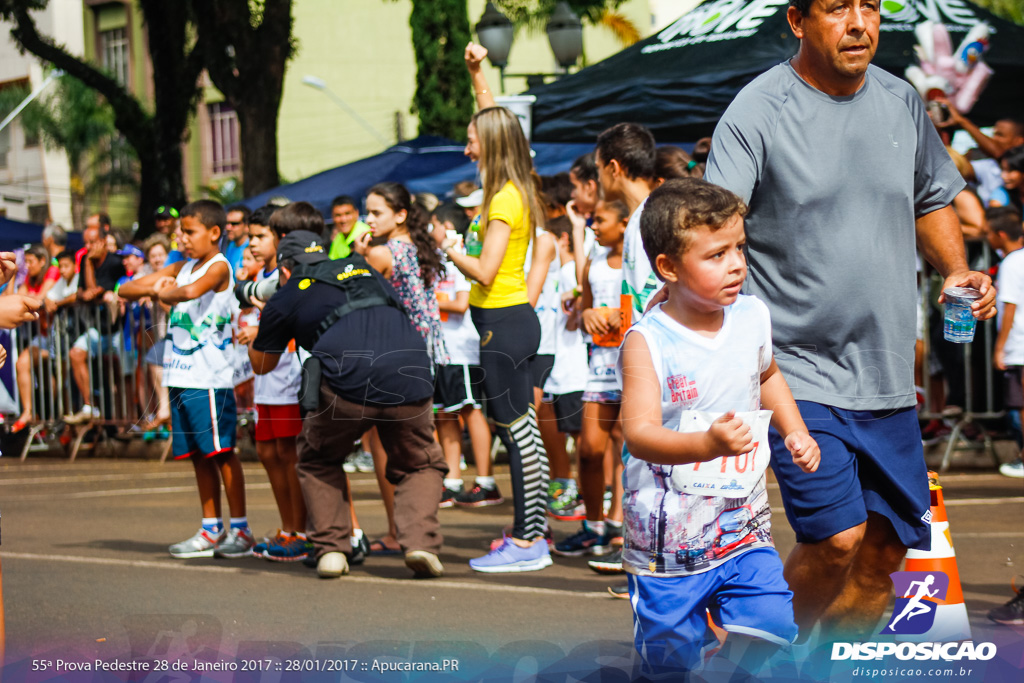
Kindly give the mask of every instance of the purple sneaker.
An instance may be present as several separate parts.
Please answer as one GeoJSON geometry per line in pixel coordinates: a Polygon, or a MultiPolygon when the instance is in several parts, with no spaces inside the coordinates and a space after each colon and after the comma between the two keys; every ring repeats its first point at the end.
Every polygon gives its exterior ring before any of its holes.
{"type": "Polygon", "coordinates": [[[528,548],[523,548],[515,544],[510,538],[506,537],[501,544],[486,555],[469,561],[469,565],[473,570],[486,573],[506,573],[536,571],[552,565],[548,544],[541,539],[528,548]]]}

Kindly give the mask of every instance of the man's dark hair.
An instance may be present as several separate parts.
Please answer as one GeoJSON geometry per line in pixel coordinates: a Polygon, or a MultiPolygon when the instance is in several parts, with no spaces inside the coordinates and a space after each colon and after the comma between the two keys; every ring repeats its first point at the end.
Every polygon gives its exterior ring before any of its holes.
{"type": "Polygon", "coordinates": [[[241,212],[243,215],[243,223],[248,224],[250,220],[252,212],[247,206],[240,204],[236,204],[226,208],[225,211],[226,213],[237,212],[241,212]]]}
{"type": "Polygon", "coordinates": [[[332,200],[331,205],[331,209],[341,206],[350,205],[358,211],[360,206],[358,201],[354,197],[347,195],[339,195],[332,200]]]}
{"type": "Polygon", "coordinates": [[[686,251],[689,234],[701,226],[708,226],[712,232],[718,230],[734,215],[744,216],[748,212],[745,203],[732,192],[703,180],[694,178],[669,179],[650,194],[641,216],[640,229],[642,242],[653,270],[661,277],[655,264],[657,256],[662,253],[676,258],[686,251]]]}
{"type": "Polygon", "coordinates": [[[320,234],[324,233],[325,225],[323,217],[318,210],[309,203],[304,201],[290,203],[284,207],[277,209],[270,218],[269,226],[279,240],[291,232],[298,230],[304,230],[320,234]]]}
{"type": "Polygon", "coordinates": [[[809,12],[810,7],[813,3],[813,0],[789,0],[789,6],[795,8],[799,11],[802,16],[807,16],[809,12]]]}
{"type": "Polygon", "coordinates": [[[550,219],[546,224],[545,229],[554,236],[557,241],[564,234],[568,235],[570,249],[574,249],[572,224],[569,218],[563,215],[550,219]]]}
{"type": "Polygon", "coordinates": [[[1011,241],[1016,241],[1024,237],[1024,226],[1021,215],[1013,206],[990,207],[985,211],[990,230],[994,233],[1003,233],[1011,241]]]}
{"type": "Polygon", "coordinates": [[[269,205],[265,205],[252,212],[248,219],[248,223],[267,227],[270,227],[270,220],[272,216],[280,207],[269,205]]]}
{"type": "Polygon", "coordinates": [[[74,252],[65,250],[59,253],[56,257],[58,263],[60,260],[67,259],[74,261],[76,256],[74,252]]]}
{"type": "Polygon", "coordinates": [[[98,212],[90,215],[98,218],[100,232],[104,236],[110,231],[112,223],[108,214],[98,212]]]}
{"type": "Polygon", "coordinates": [[[569,170],[576,178],[579,182],[584,183],[591,181],[599,184],[599,179],[598,170],[594,158],[594,153],[590,152],[577,158],[569,170]]]}
{"type": "Polygon", "coordinates": [[[572,198],[573,185],[569,178],[568,172],[564,172],[549,176],[541,176],[542,196],[549,209],[559,209],[564,210],[567,204],[572,198]]]}
{"type": "Polygon", "coordinates": [[[601,164],[607,165],[614,160],[618,163],[629,179],[653,179],[655,175],[656,146],[654,137],[645,126],[633,123],[620,123],[605,130],[598,135],[595,153],[600,156],[601,164]]]}
{"type": "Polygon", "coordinates": [[[222,205],[218,201],[207,199],[202,199],[187,204],[180,212],[180,218],[193,217],[208,228],[218,227],[223,231],[226,224],[226,213],[222,205]]]}
{"type": "Polygon", "coordinates": [[[464,236],[471,220],[466,215],[464,210],[453,202],[446,202],[435,208],[431,215],[441,223],[450,223],[457,232],[464,236]]]}

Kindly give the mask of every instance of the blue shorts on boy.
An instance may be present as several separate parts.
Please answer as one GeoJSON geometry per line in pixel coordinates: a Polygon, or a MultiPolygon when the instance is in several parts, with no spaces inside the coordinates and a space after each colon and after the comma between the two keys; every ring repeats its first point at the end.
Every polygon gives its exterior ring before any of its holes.
{"type": "MultiPolygon", "coordinates": [[[[624,448],[624,531],[623,566],[629,574],[638,651],[650,665],[692,668],[700,662],[701,651],[712,636],[706,635],[705,608],[719,615],[722,628],[784,644],[796,638],[791,593],[782,578],[782,564],[774,550],[764,472],[768,466],[767,457],[745,470],[748,484],[735,498],[721,490],[705,495],[682,490],[679,481],[700,466],[719,468],[718,462],[669,466],[656,465],[632,456],[624,448]]],[[[676,322],[657,306],[627,332],[644,336],[659,380],[663,426],[677,431],[694,411],[719,415],[728,411],[743,413],[760,409],[760,376],[772,365],[771,326],[767,307],[755,297],[741,296],[724,310],[723,326],[714,338],[705,337],[676,322]]],[[[740,458],[748,468],[746,456],[722,457],[722,465],[738,468],[740,458]]],[[[731,481],[721,489],[736,488],[731,481]]]]}
{"type": "Polygon", "coordinates": [[[869,511],[882,515],[890,521],[902,543],[908,547],[926,550],[930,547],[930,493],[918,484],[928,478],[917,415],[913,407],[893,410],[863,411],[845,410],[798,399],[797,405],[810,433],[821,449],[821,461],[815,473],[805,473],[787,457],[783,438],[773,429],[769,432],[772,454],[772,466],[779,484],[787,516],[799,543],[815,543],[865,522],[869,511]]]}
{"type": "Polygon", "coordinates": [[[171,410],[172,434],[172,453],[175,460],[190,457],[208,457],[233,450],[236,443],[236,403],[233,389],[192,389],[168,387],[171,410]]]}

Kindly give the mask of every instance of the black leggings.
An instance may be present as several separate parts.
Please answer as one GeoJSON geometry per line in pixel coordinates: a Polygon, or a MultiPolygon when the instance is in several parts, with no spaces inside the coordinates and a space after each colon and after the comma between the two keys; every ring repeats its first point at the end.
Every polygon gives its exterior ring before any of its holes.
{"type": "Polygon", "coordinates": [[[493,309],[470,307],[471,316],[481,338],[480,363],[484,373],[483,388],[488,413],[498,426],[498,434],[508,452],[514,505],[513,538],[532,540],[542,537],[547,528],[546,501],[549,474],[547,457],[541,441],[533,401],[533,384],[528,361],[535,355],[540,343],[540,325],[534,309],[527,304],[493,309]]]}

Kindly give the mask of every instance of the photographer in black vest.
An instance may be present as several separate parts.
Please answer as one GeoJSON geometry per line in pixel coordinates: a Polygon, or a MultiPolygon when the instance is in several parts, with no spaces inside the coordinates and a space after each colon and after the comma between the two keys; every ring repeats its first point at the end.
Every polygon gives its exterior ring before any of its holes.
{"type": "Polygon", "coordinates": [[[299,230],[287,234],[279,244],[280,289],[269,298],[263,311],[258,335],[248,351],[254,371],[260,375],[272,370],[291,339],[313,356],[304,365],[303,387],[299,397],[305,412],[302,431],[297,440],[298,475],[308,510],[309,537],[316,549],[319,576],[332,579],[348,572],[351,525],[345,473],[342,464],[358,438],[376,425],[388,457],[386,476],[395,487],[395,522],[407,566],[419,576],[440,576],[444,570],[437,556],[442,543],[437,513],[447,467],[432,431],[433,383],[430,358],[422,338],[400,308],[390,285],[360,256],[330,261],[318,234],[299,230]]]}

